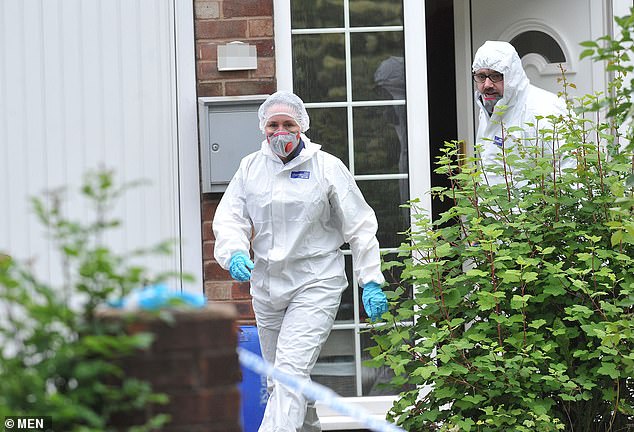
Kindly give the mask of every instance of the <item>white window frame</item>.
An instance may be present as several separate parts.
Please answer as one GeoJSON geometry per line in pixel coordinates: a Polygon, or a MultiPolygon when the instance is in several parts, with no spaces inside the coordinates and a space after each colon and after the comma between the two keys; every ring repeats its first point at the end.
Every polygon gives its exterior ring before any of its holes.
{"type": "MultiPolygon", "coordinates": [[[[431,168],[428,120],[427,72],[426,49],[425,2],[420,0],[403,0],[406,87],[409,171],[406,175],[396,174],[365,176],[355,174],[355,179],[382,179],[409,178],[410,198],[419,198],[422,207],[431,217],[431,196],[427,193],[431,187],[431,168]]],[[[291,0],[274,0],[274,23],[277,90],[293,91],[291,23],[291,0]]],[[[338,430],[364,428],[363,424],[333,411],[318,403],[317,406],[323,430],[338,430]]],[[[368,396],[345,398],[346,402],[361,406],[372,414],[383,418],[397,396],[368,396]]],[[[332,331],[360,327],[357,324],[339,324],[332,331]]],[[[359,106],[363,103],[347,102],[342,106],[359,106]]],[[[360,349],[359,336],[357,331],[357,351],[360,349]]],[[[348,0],[344,0],[344,11],[348,9],[348,0]]],[[[357,352],[355,363],[359,363],[360,352],[357,352]]],[[[351,158],[351,171],[354,175],[354,165],[351,158]]],[[[354,296],[357,303],[358,291],[355,289],[354,296]]],[[[320,104],[306,104],[314,107],[320,104]]],[[[347,65],[348,77],[350,65],[347,65]]],[[[346,38],[351,32],[346,32],[346,38]]],[[[361,376],[358,369],[357,376],[361,376]]]]}

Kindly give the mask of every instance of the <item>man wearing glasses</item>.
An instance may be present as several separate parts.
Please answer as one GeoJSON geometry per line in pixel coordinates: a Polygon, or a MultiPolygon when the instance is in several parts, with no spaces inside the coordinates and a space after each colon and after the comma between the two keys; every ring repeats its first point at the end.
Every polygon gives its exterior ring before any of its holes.
{"type": "MultiPolygon", "coordinates": [[[[503,166],[503,156],[508,155],[512,147],[519,142],[523,144],[534,142],[539,135],[539,130],[552,129],[552,124],[545,118],[537,120],[535,116],[561,115],[565,110],[565,102],[554,94],[531,84],[522,66],[521,61],[514,47],[510,43],[499,41],[487,41],[476,52],[472,66],[473,78],[476,87],[475,98],[480,110],[476,143],[480,148],[480,156],[483,166],[486,180],[490,185],[502,183],[512,185],[512,176],[503,166]],[[514,126],[522,129],[514,128],[507,130],[514,126]]],[[[552,142],[548,142],[546,150],[552,153],[552,142]]]]}

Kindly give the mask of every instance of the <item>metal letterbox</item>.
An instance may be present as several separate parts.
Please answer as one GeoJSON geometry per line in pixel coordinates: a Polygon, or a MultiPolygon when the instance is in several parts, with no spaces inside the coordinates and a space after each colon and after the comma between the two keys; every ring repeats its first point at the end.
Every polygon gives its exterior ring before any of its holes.
{"type": "Polygon", "coordinates": [[[202,170],[203,192],[224,192],[227,186],[237,169],[242,158],[250,153],[259,150],[264,136],[260,130],[257,112],[259,107],[268,95],[254,95],[252,96],[218,97],[202,97],[198,99],[199,111],[201,160],[202,170]]]}

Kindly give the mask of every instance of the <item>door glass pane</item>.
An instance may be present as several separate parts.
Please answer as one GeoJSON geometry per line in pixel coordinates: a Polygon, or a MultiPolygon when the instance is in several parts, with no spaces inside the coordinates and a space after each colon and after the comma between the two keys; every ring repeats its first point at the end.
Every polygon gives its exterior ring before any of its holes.
{"type": "Polygon", "coordinates": [[[398,32],[380,32],[354,33],[350,34],[351,54],[352,90],[353,100],[403,99],[405,82],[404,69],[404,53],[403,32],[398,32]],[[387,89],[380,87],[388,79],[392,85],[387,89]]]}
{"type": "Polygon", "coordinates": [[[356,391],[355,345],[354,330],[333,330],[323,347],[316,364],[311,375],[312,380],[330,388],[341,396],[357,396],[356,391]]]}
{"type": "Polygon", "coordinates": [[[311,28],[324,28],[343,27],[344,23],[344,11],[343,0],[311,0],[309,5],[306,0],[291,0],[291,26],[296,29],[311,28]]]}
{"type": "Polygon", "coordinates": [[[405,178],[404,180],[369,180],[357,182],[366,200],[375,211],[379,226],[377,237],[382,248],[394,248],[400,245],[405,239],[405,235],[400,233],[404,232],[409,226],[409,210],[399,206],[409,198],[409,187],[408,182],[405,178]]]}
{"type": "Polygon", "coordinates": [[[390,56],[381,62],[374,72],[373,81],[374,79],[373,91],[376,99],[392,99],[401,100],[405,99],[405,88],[404,57],[400,56],[390,56]]]}
{"type": "Polygon", "coordinates": [[[353,108],[355,174],[384,174],[407,173],[408,167],[407,128],[404,104],[393,106],[361,107],[353,108]]]}
{"type": "MultiPolygon", "coordinates": [[[[403,289],[403,293],[399,297],[399,302],[412,298],[413,287],[409,285],[404,286],[400,281],[403,267],[399,266],[393,266],[389,269],[383,270],[383,274],[385,278],[386,282],[385,286],[383,288],[384,291],[396,291],[399,287],[403,289]]],[[[382,261],[386,263],[393,261],[397,261],[403,263],[407,257],[400,257],[395,253],[382,253],[382,261]]],[[[368,318],[361,301],[358,306],[358,310],[361,322],[365,322],[368,318]]],[[[346,263],[346,271],[352,273],[352,268],[351,261],[346,263]]],[[[360,291],[361,296],[362,291],[360,291]]]]}
{"type": "MultiPolygon", "coordinates": [[[[325,151],[341,159],[357,178],[357,183],[369,205],[374,209],[379,225],[377,236],[381,249],[390,251],[406,240],[404,233],[410,225],[409,210],[399,207],[409,199],[407,123],[406,119],[404,49],[402,0],[291,0],[291,29],[293,90],[307,103],[311,126],[306,134],[325,151]],[[370,181],[363,175],[374,175],[370,181]],[[384,26],[395,26],[384,30],[384,26]]],[[[365,334],[367,318],[361,299],[362,292],[354,279],[349,244],[342,245],[345,255],[345,267],[349,285],[343,293],[333,329],[320,355],[312,376],[313,380],[329,387],[343,396],[394,394],[399,391],[381,386],[391,378],[389,370],[361,367],[361,361],[369,355],[365,349],[372,343],[369,334],[365,334]],[[357,371],[363,371],[361,376],[357,376],[357,371]],[[361,350],[361,358],[356,355],[361,350]]],[[[384,271],[389,290],[399,285],[400,267],[384,271]]],[[[406,289],[403,297],[411,297],[411,289],[406,289]]],[[[397,259],[393,253],[383,260],[397,259]]]]}
{"type": "Polygon", "coordinates": [[[294,67],[293,71],[295,92],[306,102],[346,101],[346,70],[344,34],[319,34],[317,35],[295,35],[292,40],[293,60],[294,67]]]}
{"type": "MultiPolygon", "coordinates": [[[[390,368],[385,366],[380,368],[368,367],[362,366],[362,396],[392,395],[406,390],[413,389],[413,385],[400,385],[395,389],[390,383],[391,379],[395,376],[393,372],[390,368]]],[[[361,332],[361,343],[362,361],[369,360],[370,356],[367,349],[377,344],[371,338],[370,330],[366,330],[361,332]]]]}
{"type": "Polygon", "coordinates": [[[402,0],[376,0],[372,1],[364,0],[349,0],[350,18],[350,26],[355,27],[376,26],[403,25],[402,6],[402,0]]]}
{"type": "Polygon", "coordinates": [[[311,108],[307,109],[310,120],[310,128],[307,134],[313,142],[321,145],[323,150],[341,159],[344,164],[349,167],[348,139],[347,118],[347,108],[330,108],[311,108]]]}
{"type": "MultiPolygon", "coordinates": [[[[386,282],[385,290],[394,291],[399,287],[404,288],[404,292],[401,297],[404,300],[412,297],[412,293],[413,287],[410,285],[404,286],[401,282],[401,277],[403,270],[403,266],[392,266],[392,267],[383,271],[386,282]]],[[[383,253],[382,258],[383,262],[400,262],[402,265],[408,257],[399,256],[394,252],[392,253],[383,253]]]]}

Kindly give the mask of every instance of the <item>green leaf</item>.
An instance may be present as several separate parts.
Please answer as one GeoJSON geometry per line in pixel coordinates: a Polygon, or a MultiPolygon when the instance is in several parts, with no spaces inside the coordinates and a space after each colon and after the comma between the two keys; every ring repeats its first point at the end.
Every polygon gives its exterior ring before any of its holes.
{"type": "Polygon", "coordinates": [[[487,277],[489,274],[486,272],[479,269],[469,269],[466,273],[467,276],[472,277],[487,277]]]}
{"type": "Polygon", "coordinates": [[[501,272],[500,275],[502,279],[505,283],[515,283],[520,281],[521,272],[518,270],[506,270],[508,271],[501,272]]]}
{"type": "Polygon", "coordinates": [[[532,328],[538,329],[546,324],[546,321],[543,319],[537,319],[539,320],[535,320],[529,323],[528,326],[532,328]]]}
{"type": "Polygon", "coordinates": [[[486,399],[485,397],[479,394],[474,394],[476,395],[468,395],[461,398],[463,400],[471,403],[475,405],[479,405],[478,404],[486,399]]]}
{"type": "Polygon", "coordinates": [[[599,46],[597,42],[595,41],[583,41],[578,44],[584,47],[599,48],[599,46]]]}
{"type": "Polygon", "coordinates": [[[579,56],[579,59],[582,60],[587,57],[593,56],[595,52],[595,50],[593,49],[584,49],[579,56]]]}
{"type": "Polygon", "coordinates": [[[536,272],[532,272],[528,271],[530,272],[526,272],[522,275],[524,282],[529,283],[533,281],[538,280],[539,276],[540,275],[536,272]]]}
{"type": "Polygon", "coordinates": [[[613,233],[610,238],[612,246],[616,246],[622,242],[625,236],[625,232],[620,230],[618,230],[613,233]]]}
{"type": "Polygon", "coordinates": [[[594,314],[594,312],[589,308],[583,305],[574,305],[571,307],[566,308],[566,311],[569,315],[584,318],[588,318],[594,314]]]}
{"type": "Polygon", "coordinates": [[[452,248],[451,244],[447,243],[443,243],[445,244],[442,244],[436,248],[435,252],[438,257],[444,257],[449,256],[454,254],[453,248],[452,248]]]}
{"type": "Polygon", "coordinates": [[[477,302],[481,310],[488,310],[493,309],[496,305],[496,299],[491,293],[485,292],[481,292],[478,294],[478,298],[477,302]]]}
{"type": "Polygon", "coordinates": [[[620,375],[620,374],[615,364],[613,363],[606,362],[602,362],[602,366],[597,369],[598,374],[610,376],[613,379],[618,379],[620,375]]]}
{"type": "Polygon", "coordinates": [[[527,306],[528,302],[529,299],[533,297],[534,296],[529,295],[525,295],[521,296],[517,295],[513,295],[512,299],[511,300],[511,308],[516,309],[521,309],[527,306]]]}

